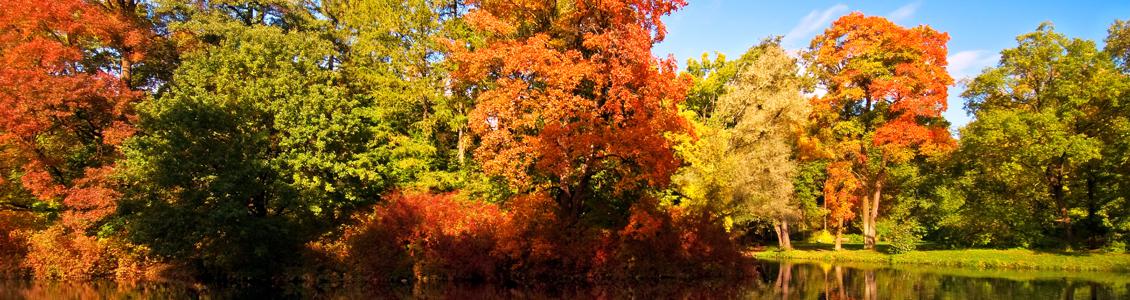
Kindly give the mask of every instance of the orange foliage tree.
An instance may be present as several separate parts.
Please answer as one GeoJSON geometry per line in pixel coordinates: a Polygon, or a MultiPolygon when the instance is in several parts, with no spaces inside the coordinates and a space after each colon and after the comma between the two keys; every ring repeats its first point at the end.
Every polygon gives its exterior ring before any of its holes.
{"type": "Polygon", "coordinates": [[[481,39],[452,42],[452,58],[458,69],[454,72],[456,90],[465,92],[477,102],[469,117],[470,127],[482,140],[474,155],[488,175],[505,177],[513,187],[524,193],[546,193],[552,197],[565,224],[574,224],[583,215],[599,215],[598,209],[625,215],[633,200],[619,201],[615,199],[638,199],[638,195],[623,194],[667,185],[671,174],[679,164],[664,133],[685,130],[685,124],[677,114],[676,105],[684,98],[686,83],[676,79],[674,58],[656,59],[650,52],[652,45],[664,38],[665,28],[659,18],[685,5],[683,0],[558,1],[485,1],[470,1],[474,7],[466,17],[470,26],[479,32],[481,39]]]}
{"type": "Polygon", "coordinates": [[[28,254],[23,262],[39,277],[68,278],[86,278],[110,274],[117,258],[99,238],[86,236],[92,226],[114,212],[119,194],[111,180],[115,163],[121,156],[117,146],[134,132],[132,104],[143,97],[143,93],[131,89],[132,68],[143,59],[145,49],[154,36],[138,0],[94,1],[70,0],[51,1],[9,0],[0,2],[0,94],[0,150],[4,159],[0,170],[22,189],[26,196],[0,208],[26,211],[61,210],[61,222],[26,237],[28,254]]]}
{"type": "Polygon", "coordinates": [[[816,126],[815,138],[832,161],[828,168],[829,177],[825,189],[825,198],[839,223],[853,218],[852,213],[842,210],[857,202],[861,213],[866,248],[871,249],[875,243],[875,226],[884,187],[888,180],[887,169],[896,165],[951,150],[955,144],[947,130],[948,124],[940,114],[946,109],[947,88],[954,82],[945,69],[948,35],[924,25],[912,28],[901,27],[881,17],[867,16],[857,12],[842,17],[822,34],[814,38],[805,56],[813,73],[827,93],[815,100],[813,107],[816,126]]]}
{"type": "Polygon", "coordinates": [[[115,1],[105,2],[73,0],[52,1],[11,0],[0,3],[0,55],[0,119],[0,147],[20,162],[21,184],[41,201],[55,203],[61,199],[66,226],[82,228],[113,211],[113,201],[117,194],[107,183],[118,155],[117,146],[133,132],[131,104],[142,95],[130,89],[127,80],[133,63],[141,59],[144,46],[151,36],[151,32],[137,16],[137,1],[115,1]]]}

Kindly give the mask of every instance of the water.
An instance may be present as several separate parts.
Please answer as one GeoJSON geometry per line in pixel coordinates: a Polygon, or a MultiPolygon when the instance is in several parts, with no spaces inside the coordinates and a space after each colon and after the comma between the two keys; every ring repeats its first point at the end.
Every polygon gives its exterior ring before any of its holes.
{"type": "Polygon", "coordinates": [[[930,299],[1130,299],[1130,274],[1087,272],[993,271],[930,267],[897,267],[861,264],[831,264],[804,262],[764,262],[759,265],[760,275],[739,281],[715,281],[644,283],[627,282],[611,285],[581,286],[546,286],[522,287],[478,284],[436,284],[396,285],[388,287],[321,288],[313,289],[285,288],[220,288],[173,283],[123,285],[107,282],[70,283],[0,280],[0,299],[141,299],[318,298],[341,299],[400,298],[495,299],[499,298],[628,299],[930,299]]]}

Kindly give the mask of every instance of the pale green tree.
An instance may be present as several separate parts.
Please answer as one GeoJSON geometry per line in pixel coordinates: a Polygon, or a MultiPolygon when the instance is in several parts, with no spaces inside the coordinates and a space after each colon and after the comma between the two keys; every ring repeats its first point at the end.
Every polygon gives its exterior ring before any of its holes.
{"type": "Polygon", "coordinates": [[[737,70],[731,81],[727,82],[725,93],[719,96],[708,119],[698,127],[700,138],[679,149],[689,163],[676,177],[686,196],[694,203],[719,211],[738,222],[759,219],[772,222],[782,249],[791,249],[788,224],[799,219],[800,211],[793,184],[798,172],[795,147],[798,133],[805,123],[809,112],[808,102],[802,92],[805,82],[798,74],[796,60],[788,55],[776,39],[769,39],[750,49],[742,59],[732,62],[737,70]]]}

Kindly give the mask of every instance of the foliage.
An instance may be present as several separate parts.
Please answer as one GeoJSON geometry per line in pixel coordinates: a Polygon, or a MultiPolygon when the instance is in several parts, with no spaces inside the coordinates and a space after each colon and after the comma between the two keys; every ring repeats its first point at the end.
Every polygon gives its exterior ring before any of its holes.
{"type": "Polygon", "coordinates": [[[893,254],[898,254],[907,253],[913,251],[917,248],[918,244],[922,242],[922,228],[914,221],[895,221],[885,220],[878,223],[877,227],[878,235],[884,240],[888,242],[889,246],[888,251],[893,254]]]}
{"type": "Polygon", "coordinates": [[[1050,24],[1043,24],[1034,32],[1018,36],[1017,47],[1002,51],[1002,60],[997,67],[988,69],[972,81],[963,95],[967,100],[966,108],[978,118],[963,129],[961,145],[956,158],[962,167],[960,181],[965,202],[960,215],[965,220],[955,224],[957,235],[982,236],[981,245],[1024,246],[1081,243],[1074,235],[1082,233],[1092,239],[1087,244],[1093,248],[1104,244],[1112,225],[1120,222],[1120,208],[1125,196],[1119,193],[1123,162],[1103,158],[1124,156],[1127,118],[1120,113],[1126,80],[1109,58],[1098,50],[1093,42],[1069,38],[1054,31],[1050,24]]]}
{"type": "Polygon", "coordinates": [[[474,155],[486,174],[503,178],[520,193],[549,193],[566,222],[574,222],[584,217],[604,226],[622,223],[632,200],[651,189],[667,185],[678,164],[665,133],[685,131],[683,119],[677,115],[676,105],[684,98],[684,83],[675,79],[673,59],[656,60],[650,52],[653,43],[663,40],[665,29],[659,18],[686,4],[680,0],[662,0],[638,6],[631,1],[611,1],[596,3],[581,1],[544,2],[527,1],[514,5],[486,1],[477,2],[466,18],[469,25],[479,33],[480,39],[453,42],[451,59],[457,67],[453,75],[459,90],[468,91],[476,103],[467,123],[480,140],[474,155]]]}
{"type": "Polygon", "coordinates": [[[146,249],[128,244],[121,240],[89,236],[67,229],[61,224],[56,224],[43,230],[34,232],[26,237],[28,247],[26,256],[22,264],[38,279],[63,280],[90,280],[102,278],[111,278],[124,281],[151,280],[158,278],[170,267],[148,258],[146,249]]]}
{"type": "Polygon", "coordinates": [[[7,25],[0,29],[0,60],[5,66],[0,72],[0,147],[13,164],[3,164],[3,173],[18,172],[23,187],[38,201],[61,204],[66,225],[82,231],[113,212],[117,192],[110,179],[120,143],[134,132],[132,122],[135,118],[131,105],[143,95],[130,89],[128,74],[130,62],[142,59],[149,34],[148,29],[130,20],[135,11],[79,0],[61,1],[6,1],[0,5],[0,22],[7,25]]]}
{"type": "Polygon", "coordinates": [[[438,275],[458,279],[498,280],[501,264],[496,255],[497,231],[507,219],[497,205],[460,199],[451,194],[438,195],[420,194],[398,194],[387,197],[388,201],[372,212],[360,214],[356,220],[357,225],[346,228],[341,239],[345,244],[344,262],[356,271],[350,273],[361,278],[376,279],[419,278],[438,275]]]}
{"type": "Polygon", "coordinates": [[[390,279],[414,279],[419,280],[452,279],[496,281],[505,280],[559,280],[564,279],[600,281],[642,276],[655,277],[719,276],[741,272],[741,253],[717,220],[706,212],[695,212],[677,208],[668,211],[655,206],[656,201],[643,201],[634,206],[628,225],[614,232],[586,230],[573,232],[556,225],[556,214],[548,206],[551,200],[545,197],[526,197],[515,199],[504,209],[498,205],[459,198],[454,194],[395,194],[373,211],[360,214],[355,219],[356,225],[347,226],[341,239],[321,248],[337,257],[343,272],[357,279],[381,282],[390,279]]]}
{"type": "MultiPolygon", "coordinates": [[[[803,78],[797,76],[796,63],[774,39],[769,39],[752,48],[739,60],[728,63],[720,59],[715,68],[737,70],[725,86],[725,91],[712,100],[710,111],[700,112],[707,117],[702,124],[695,123],[697,138],[686,136],[677,148],[679,154],[687,163],[673,178],[681,194],[686,197],[685,206],[716,213],[741,223],[759,219],[773,222],[782,246],[788,245],[788,223],[798,220],[800,215],[793,183],[797,170],[794,147],[798,132],[804,127],[809,111],[807,100],[802,96],[803,78]]],[[[716,77],[725,75],[717,72],[695,89],[709,89],[716,77]]],[[[701,72],[689,66],[688,73],[697,78],[701,72]]]]}
{"type": "Polygon", "coordinates": [[[370,139],[358,102],[344,97],[342,90],[332,84],[336,75],[323,67],[324,58],[333,52],[330,44],[311,35],[298,32],[286,33],[275,27],[226,23],[200,29],[200,35],[217,34],[206,30],[218,30],[223,33],[214,46],[187,53],[166,94],[142,106],[144,134],[128,142],[127,162],[133,193],[122,207],[134,241],[150,246],[156,255],[194,260],[218,276],[237,273],[246,276],[264,275],[278,261],[283,261],[324,222],[344,217],[349,209],[369,201],[392,182],[387,173],[377,172],[378,157],[363,151],[379,149],[381,139],[370,139]]]}
{"type": "Polygon", "coordinates": [[[833,161],[828,166],[825,196],[833,219],[839,224],[854,217],[851,208],[858,207],[862,217],[863,231],[868,247],[873,247],[875,240],[875,228],[884,186],[888,183],[888,169],[927,156],[941,155],[953,147],[954,141],[947,130],[948,124],[940,114],[946,109],[947,88],[953,81],[946,71],[946,43],[950,37],[925,25],[912,28],[903,28],[881,17],[868,17],[858,12],[837,19],[825,32],[813,39],[809,50],[804,55],[809,64],[809,70],[828,93],[815,100],[813,107],[815,119],[812,134],[819,149],[833,161]]]}

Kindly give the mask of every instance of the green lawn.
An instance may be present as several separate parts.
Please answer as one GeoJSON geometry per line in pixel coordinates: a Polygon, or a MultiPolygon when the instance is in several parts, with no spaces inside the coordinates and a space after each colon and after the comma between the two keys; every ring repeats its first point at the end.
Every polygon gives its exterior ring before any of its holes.
{"type": "Polygon", "coordinates": [[[779,251],[772,249],[751,253],[754,258],[773,260],[802,260],[832,262],[854,262],[877,263],[896,265],[925,265],[983,269],[1050,270],[1079,271],[1103,271],[1130,272],[1130,254],[1120,253],[1076,252],[1051,252],[1031,250],[1005,250],[983,249],[949,250],[932,250],[914,251],[902,254],[887,254],[883,245],[879,245],[879,251],[862,250],[862,244],[844,245],[845,250],[831,251],[831,245],[798,243],[794,246],[797,250],[787,251],[779,251]]]}

